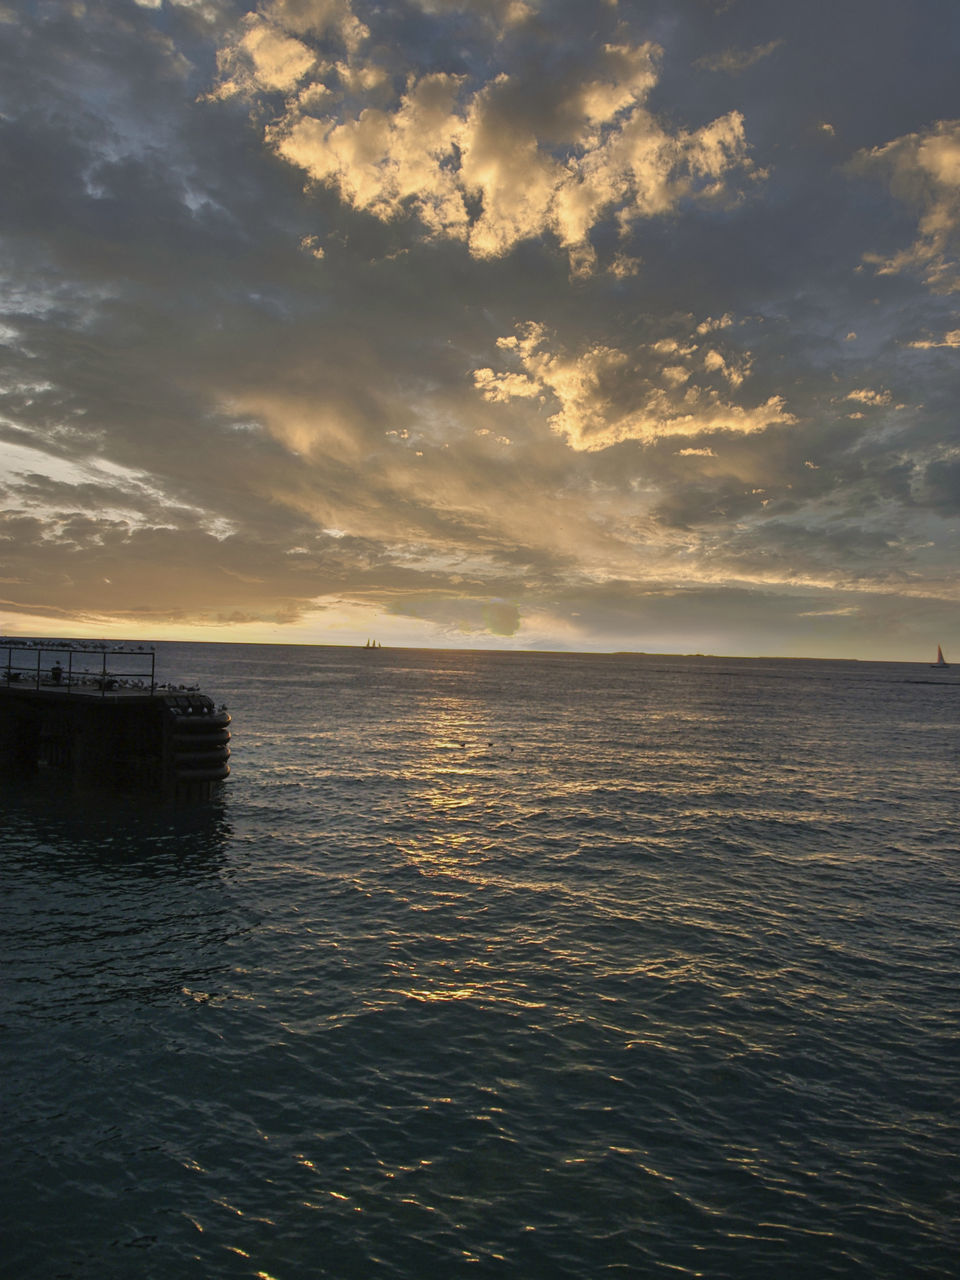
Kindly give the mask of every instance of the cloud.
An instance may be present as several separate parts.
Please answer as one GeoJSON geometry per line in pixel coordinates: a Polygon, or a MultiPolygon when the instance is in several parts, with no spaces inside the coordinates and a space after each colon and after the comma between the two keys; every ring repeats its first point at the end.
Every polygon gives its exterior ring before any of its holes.
{"type": "Polygon", "coordinates": [[[957,518],[960,514],[960,450],[951,450],[929,460],[918,479],[918,486],[922,500],[943,516],[957,518]]]}
{"type": "Polygon", "coordinates": [[[501,599],[488,599],[459,595],[453,592],[411,593],[398,598],[390,605],[389,612],[393,616],[414,618],[434,623],[449,635],[467,638],[483,633],[504,637],[513,637],[521,629],[521,615],[516,603],[501,599]]]}
{"type": "Polygon", "coordinates": [[[520,397],[549,399],[554,410],[546,419],[550,428],[576,451],[595,451],[629,440],[649,444],[663,437],[690,437],[723,432],[748,434],[796,422],[779,396],[771,396],[761,403],[748,406],[732,402],[710,376],[717,375],[733,389],[741,387],[750,366],[743,354],[723,356],[714,347],[702,348],[692,339],[705,331],[702,323],[681,341],[671,337],[654,342],[635,354],[598,342],[576,352],[553,348],[551,336],[542,324],[528,323],[497,342],[506,359],[519,366],[518,370],[477,369],[473,381],[483,398],[496,404],[520,397]],[[679,357],[684,363],[664,363],[664,358],[674,361],[679,357]]]}
{"type": "Polygon", "coordinates": [[[741,73],[772,54],[785,42],[781,39],[775,39],[764,44],[754,46],[748,49],[727,49],[715,54],[705,55],[697,60],[695,65],[710,71],[718,71],[736,75],[741,73]]]}
{"type": "MultiPolygon", "coordinates": [[[[383,47],[367,40],[368,27],[353,18],[346,4],[317,6],[278,0],[247,17],[245,33],[221,51],[220,98],[242,95],[255,99],[278,89],[288,91],[282,110],[265,131],[265,140],[277,154],[353,207],[388,223],[415,214],[426,237],[463,241],[476,259],[500,258],[525,241],[551,235],[568,253],[575,279],[592,273],[596,256],[589,237],[604,220],[615,220],[624,236],[637,221],[670,213],[686,200],[715,200],[732,194],[731,181],[751,171],[742,115],[732,110],[695,130],[665,127],[644,105],[656,84],[661,50],[654,43],[607,43],[583,52],[556,81],[533,80],[531,67],[495,59],[506,34],[490,50],[491,61],[483,78],[450,69],[423,72],[414,65],[386,65],[383,47]],[[342,57],[317,58],[301,39],[313,22],[316,30],[340,39],[342,57]],[[405,85],[397,93],[390,87],[401,75],[405,85]]],[[[509,27],[527,20],[529,7],[513,5],[505,8],[509,27]]],[[[633,269],[629,255],[616,254],[610,269],[620,276],[633,269]]]]}
{"type": "Polygon", "coordinates": [[[469,12],[498,32],[521,25],[537,15],[541,7],[541,0],[415,0],[416,5],[426,14],[462,13],[469,12]]]}
{"type": "Polygon", "coordinates": [[[429,234],[463,240],[468,236],[468,217],[460,182],[444,162],[453,152],[460,126],[450,113],[459,88],[459,78],[439,73],[413,82],[392,113],[368,108],[342,123],[299,113],[271,128],[267,139],[283,158],[306,171],[313,180],[335,187],[344,201],[385,221],[398,217],[412,203],[429,234]]]}
{"type": "Polygon", "coordinates": [[[873,264],[880,275],[915,270],[936,293],[951,293],[960,289],[960,268],[957,257],[960,246],[960,120],[942,120],[928,130],[904,135],[880,147],[861,151],[852,162],[852,171],[866,174],[879,173],[886,177],[895,196],[918,213],[917,238],[912,245],[891,255],[870,252],[864,255],[864,261],[873,264]]]}
{"type": "Polygon", "coordinates": [[[885,407],[891,404],[892,398],[889,391],[879,391],[868,388],[860,388],[849,391],[845,399],[873,407],[885,407]]]}
{"type": "MultiPolygon", "coordinates": [[[[278,559],[270,547],[242,534],[221,538],[184,526],[131,527],[130,522],[67,510],[54,520],[6,511],[0,519],[0,544],[18,587],[6,590],[6,604],[28,613],[71,613],[78,617],[109,616],[144,625],[178,620],[210,622],[237,609],[258,620],[300,617],[304,602],[303,566],[290,566],[281,575],[278,559]]],[[[337,573],[314,571],[310,593],[335,585],[337,573]]]]}
{"type": "Polygon", "coordinates": [[[924,339],[911,341],[908,345],[913,348],[918,349],[953,348],[960,348],[960,329],[945,332],[941,339],[924,339]]]}

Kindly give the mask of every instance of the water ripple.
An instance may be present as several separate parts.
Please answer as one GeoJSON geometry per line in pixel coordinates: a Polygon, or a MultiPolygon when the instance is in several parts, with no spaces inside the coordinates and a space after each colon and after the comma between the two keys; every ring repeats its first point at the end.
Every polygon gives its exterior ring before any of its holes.
{"type": "Polygon", "coordinates": [[[941,1280],[955,1271],[960,1173],[960,1033],[955,1022],[960,829],[955,708],[935,684],[908,684],[909,670],[868,664],[752,662],[188,646],[166,652],[232,705],[236,771],[219,804],[201,813],[97,803],[44,789],[4,796],[3,992],[6,1267],[20,1277],[272,1277],[276,1280],[484,1277],[683,1276],[941,1280]]]}

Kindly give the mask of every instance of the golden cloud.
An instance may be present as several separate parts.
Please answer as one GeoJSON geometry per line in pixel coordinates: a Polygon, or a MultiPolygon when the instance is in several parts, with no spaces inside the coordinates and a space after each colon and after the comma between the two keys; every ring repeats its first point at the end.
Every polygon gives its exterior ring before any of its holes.
{"type": "MultiPolygon", "coordinates": [[[[346,0],[277,0],[249,17],[244,34],[221,53],[220,96],[289,92],[282,110],[265,132],[267,145],[315,182],[334,188],[345,202],[386,222],[415,211],[428,237],[463,240],[476,259],[502,257],[522,241],[551,233],[569,254],[573,277],[591,274],[597,261],[588,236],[602,218],[615,217],[625,233],[637,219],[665,214],[686,199],[722,196],[733,172],[750,170],[742,116],[735,110],[693,132],[665,129],[643,105],[657,81],[658,46],[609,43],[597,51],[592,63],[547,104],[539,86],[502,72],[473,89],[460,74],[409,72],[404,90],[394,95],[387,72],[366,51],[368,30],[355,19],[346,0]],[[320,60],[299,37],[323,31],[339,36],[345,56],[337,62],[320,60]]],[[[617,273],[635,269],[637,264],[620,256],[612,267],[617,273]]],[[[513,4],[504,15],[518,22],[528,11],[513,4]]]]}
{"type": "Polygon", "coordinates": [[[749,355],[726,358],[711,347],[702,353],[695,342],[670,338],[653,343],[647,350],[654,358],[654,369],[644,369],[638,359],[615,347],[597,342],[577,352],[550,349],[551,337],[543,325],[531,323],[520,326],[515,334],[497,340],[507,360],[520,367],[498,373],[489,367],[476,370],[473,385],[489,402],[504,402],[517,397],[552,399],[557,409],[547,420],[551,429],[577,451],[595,451],[629,439],[649,443],[662,437],[724,432],[747,434],[795,422],[778,395],[752,407],[731,403],[717,387],[707,384],[706,375],[717,372],[732,389],[739,388],[749,371],[749,355]],[[686,359],[686,364],[673,363],[678,356],[686,359]]]}
{"type": "Polygon", "coordinates": [[[889,257],[872,253],[864,254],[864,260],[876,266],[878,274],[892,274],[908,270],[916,270],[935,292],[946,293],[960,290],[960,264],[957,259],[960,248],[960,120],[939,122],[928,132],[906,135],[878,148],[862,151],[853,162],[853,170],[863,172],[881,171],[887,176],[894,195],[918,210],[918,236],[912,245],[889,257]]]}

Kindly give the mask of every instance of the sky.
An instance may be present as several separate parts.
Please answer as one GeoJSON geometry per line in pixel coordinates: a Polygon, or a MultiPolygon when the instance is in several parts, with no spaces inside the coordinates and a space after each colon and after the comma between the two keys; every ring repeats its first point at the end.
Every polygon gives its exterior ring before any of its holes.
{"type": "Polygon", "coordinates": [[[15,635],[596,650],[932,660],[938,643],[960,660],[960,79],[960,4],[946,0],[297,0],[0,0],[0,633],[15,635]]]}

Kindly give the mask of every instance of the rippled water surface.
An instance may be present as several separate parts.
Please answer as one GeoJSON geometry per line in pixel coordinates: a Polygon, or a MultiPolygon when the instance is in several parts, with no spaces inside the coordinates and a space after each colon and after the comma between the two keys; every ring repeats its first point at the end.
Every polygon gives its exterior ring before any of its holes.
{"type": "Polygon", "coordinates": [[[198,680],[234,714],[233,774],[215,805],[179,809],[64,794],[47,778],[2,797],[3,1274],[19,1277],[269,1277],[273,1280],[453,1280],[457,1277],[955,1277],[960,1250],[960,936],[960,675],[885,664],[159,645],[161,676],[198,680]]]}

